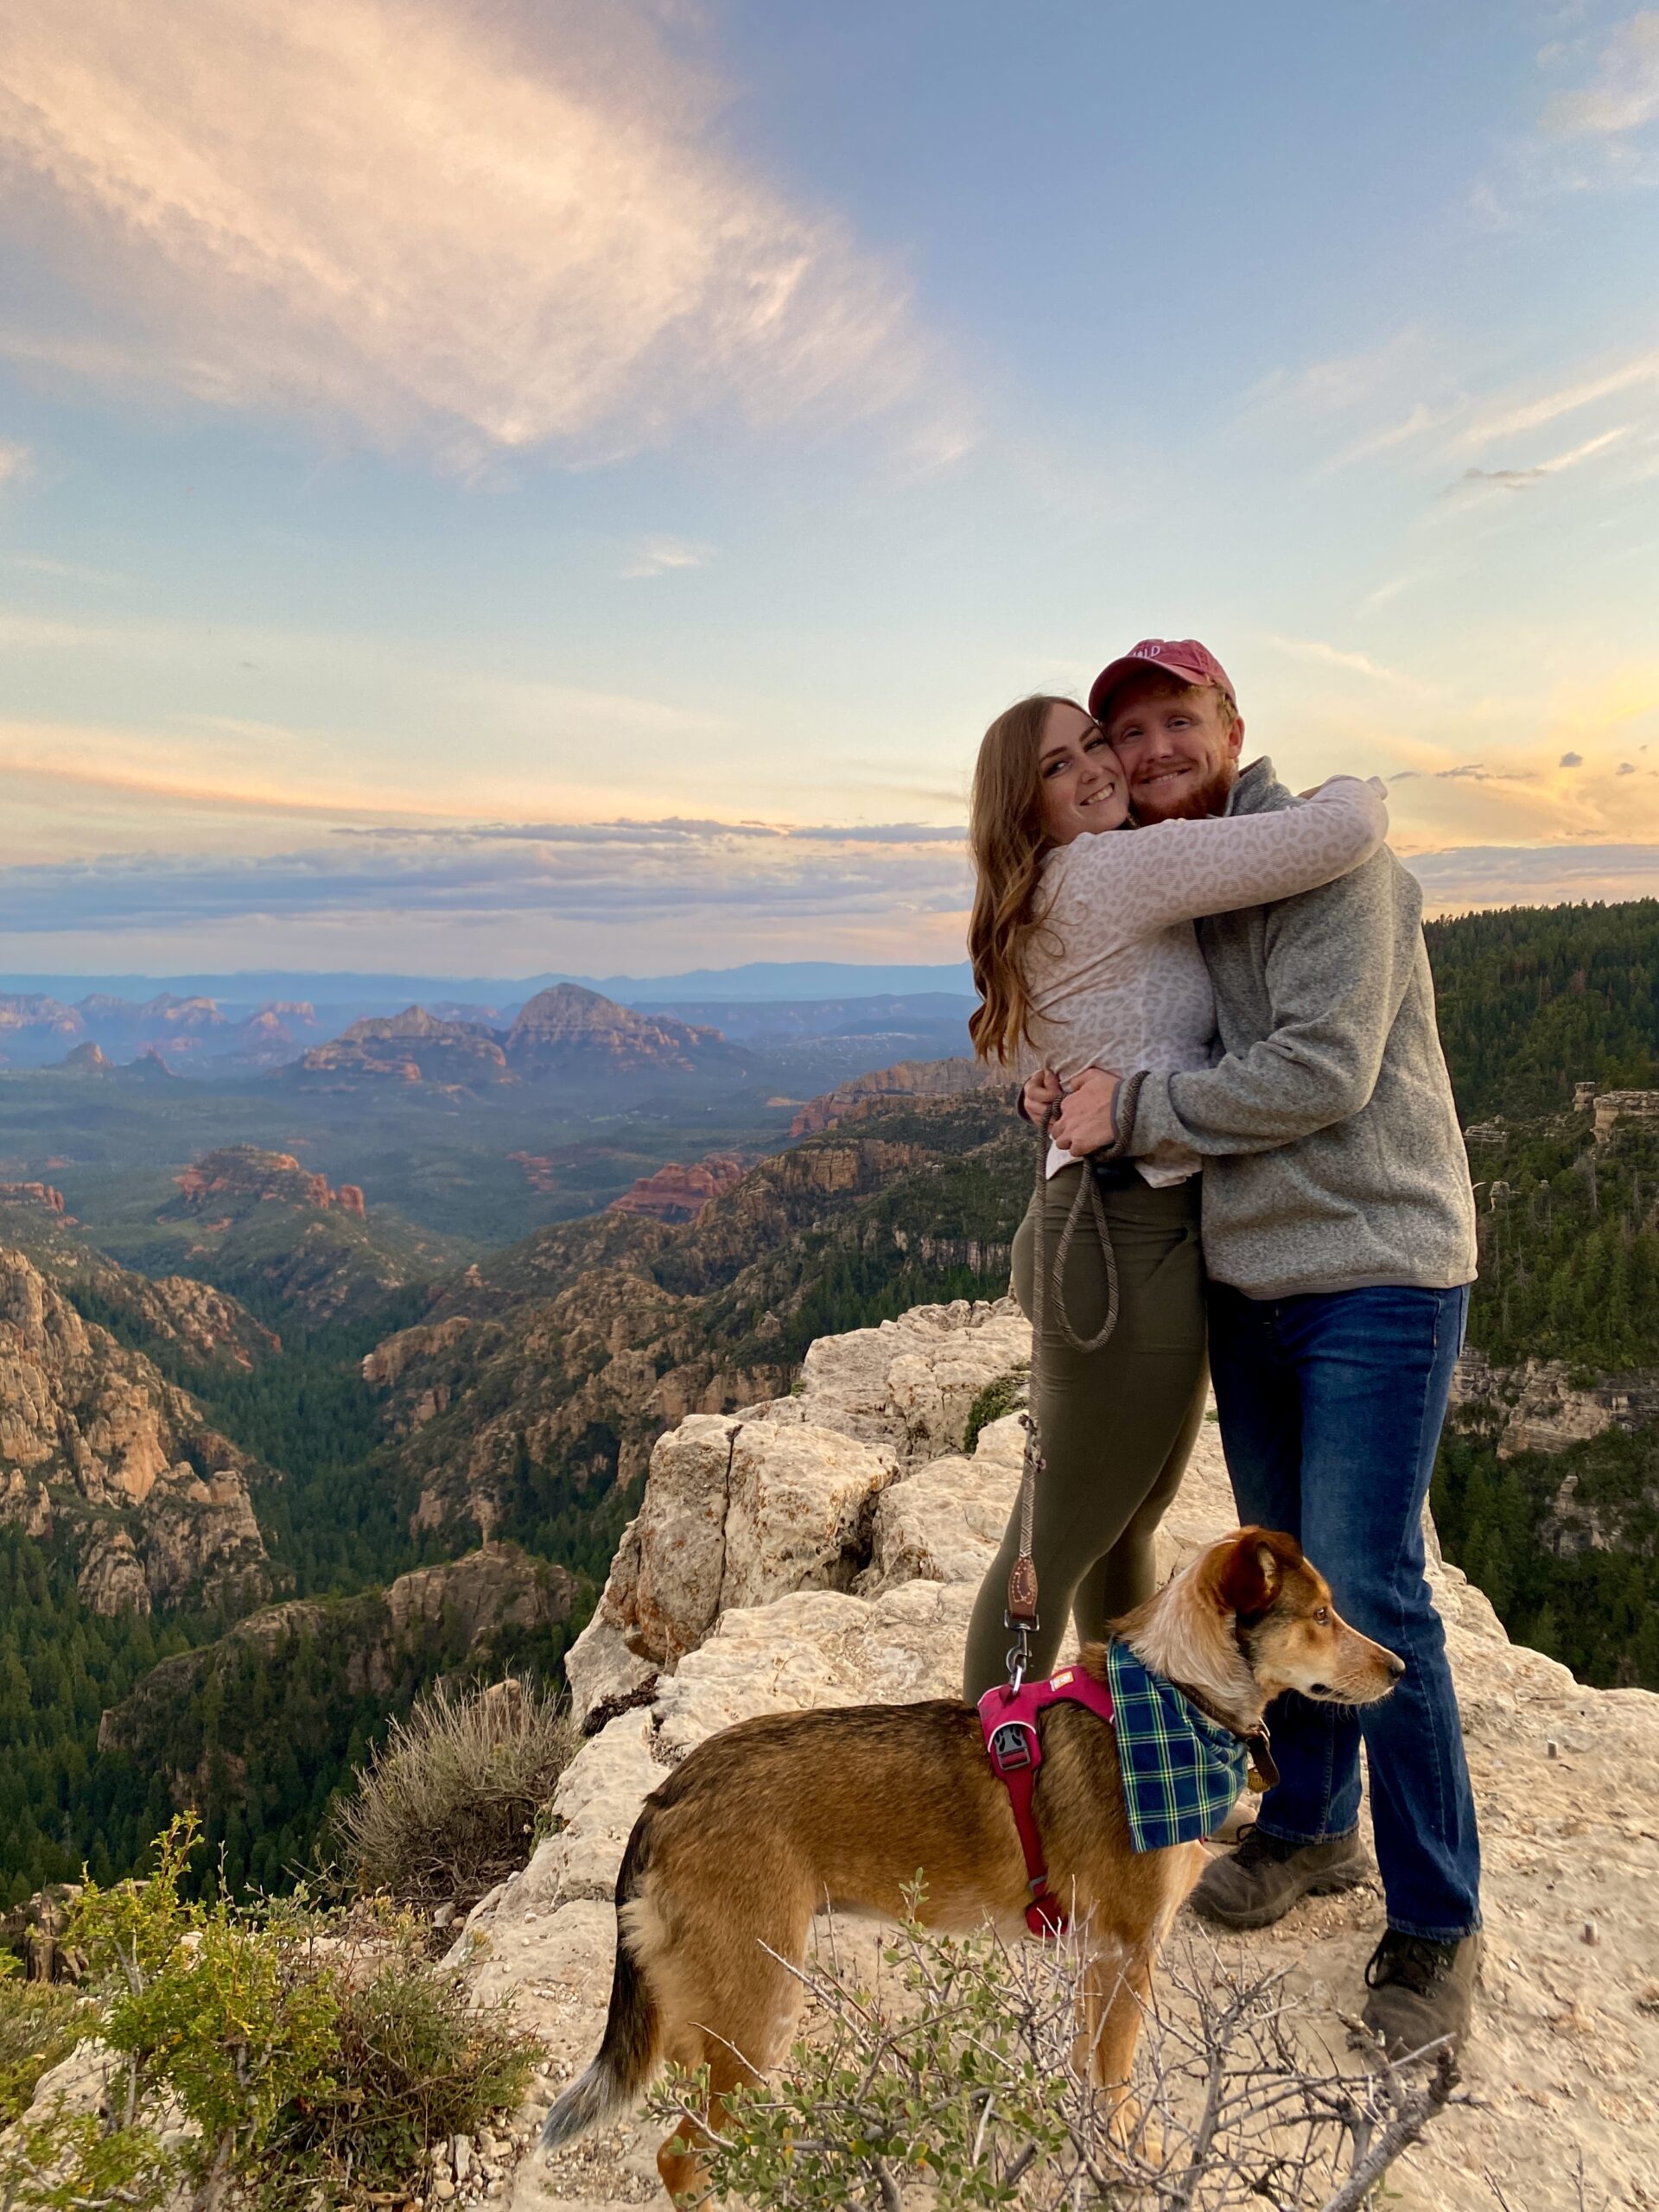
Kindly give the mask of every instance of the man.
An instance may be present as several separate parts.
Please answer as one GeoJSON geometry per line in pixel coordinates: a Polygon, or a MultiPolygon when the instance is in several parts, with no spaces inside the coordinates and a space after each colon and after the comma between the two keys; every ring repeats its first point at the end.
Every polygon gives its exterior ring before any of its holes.
{"type": "MultiPolygon", "coordinates": [[[[1274,1708],[1272,1743],[1281,1776],[1235,1854],[1211,1864],[1193,1896],[1202,1915],[1233,1929],[1270,1925],[1303,1897],[1353,1887],[1371,1871],[1357,1834],[1363,1737],[1389,1926],[1367,1968],[1366,2020],[1395,2056],[1466,2032],[1479,1955],[1479,1856],[1475,1815],[1441,1626],[1425,1581],[1421,1518],[1475,1272],[1474,1215],[1466,1162],[1438,1035],[1417,885],[1386,848],[1345,878],[1300,896],[1199,922],[1224,1057],[1197,1073],[1087,1071],[1067,1096],[1053,1134],[1069,1150],[1139,1158],[1172,1143],[1204,1156],[1203,1234],[1211,1287],[1211,1359],[1226,1458],[1243,1520],[1294,1532],[1330,1581],[1343,1614],[1408,1662],[1402,1685],[1361,1719],[1287,1695],[1274,1708]]],[[[1295,804],[1264,758],[1239,771],[1243,728],[1225,671],[1198,642],[1149,639],[1104,668],[1088,702],[1122,760],[1140,822],[1272,810],[1295,804]]]]}

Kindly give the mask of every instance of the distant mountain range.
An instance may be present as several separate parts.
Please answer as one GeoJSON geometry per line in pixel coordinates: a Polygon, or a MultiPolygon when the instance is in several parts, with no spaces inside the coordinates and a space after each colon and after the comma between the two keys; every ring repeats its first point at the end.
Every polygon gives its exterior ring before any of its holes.
{"type": "Polygon", "coordinates": [[[153,977],[139,975],[0,975],[0,993],[50,996],[76,1003],[90,993],[140,1002],[161,997],[207,997],[245,1011],[283,1001],[304,1001],[319,1008],[355,1004],[364,1012],[390,1012],[410,1001],[497,1009],[515,1008],[538,991],[562,982],[575,982],[629,1004],[719,1000],[824,999],[937,992],[963,995],[973,988],[966,961],[937,965],[804,962],[754,962],[728,969],[703,969],[650,977],[593,976],[557,970],[518,978],[273,970],[153,977]]]}
{"type": "Polygon", "coordinates": [[[353,1023],[334,1041],[308,1051],[284,1071],[295,1082],[353,1086],[367,1082],[433,1082],[473,1089],[524,1079],[580,1080],[620,1076],[726,1074],[740,1080],[747,1071],[743,1056],[715,1029],[694,1026],[671,1017],[640,1014],[582,987],[565,982],[538,993],[522,1007],[510,1027],[498,1030],[483,1023],[441,1019],[416,1005],[391,1018],[373,1018],[353,1023]]]}
{"type": "MultiPolygon", "coordinates": [[[[380,978],[209,978],[245,988],[251,980],[285,984],[289,993],[254,1002],[230,993],[157,991],[139,999],[100,988],[70,1000],[64,990],[0,992],[0,1065],[23,1068],[71,1065],[93,1073],[157,1055],[169,1071],[228,1076],[300,1065],[307,1073],[398,1074],[404,1079],[479,1086],[526,1075],[546,1075],[582,1058],[629,1072],[645,1067],[744,1078],[743,1046],[790,1049],[831,1039],[882,1041],[896,1058],[959,1051],[972,998],[940,988],[758,999],[744,992],[745,970],[723,976],[658,980],[658,988],[630,984],[621,998],[568,979],[528,991],[524,984],[469,983],[463,996],[435,979],[385,978],[413,988],[406,996],[332,997],[322,995],[343,982],[367,988],[380,978]],[[690,1001],[659,987],[681,980],[728,984],[724,995],[690,1001]],[[306,979],[316,985],[318,996],[293,995],[306,979]],[[610,1033],[605,1051],[594,1054],[598,1032],[610,1033]]],[[[931,971],[870,969],[880,979],[931,971]]],[[[860,970],[823,969],[842,979],[860,970]]]]}

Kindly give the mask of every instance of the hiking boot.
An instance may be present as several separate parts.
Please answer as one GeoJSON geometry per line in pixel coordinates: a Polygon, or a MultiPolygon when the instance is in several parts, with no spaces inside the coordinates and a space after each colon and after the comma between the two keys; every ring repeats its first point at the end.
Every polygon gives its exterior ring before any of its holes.
{"type": "Polygon", "coordinates": [[[1215,1860],[1205,1870],[1190,1897],[1194,1910],[1204,1918],[1233,1930],[1255,1929],[1274,1924],[1305,1896],[1330,1894],[1353,1888],[1369,1878],[1373,1869],[1355,1831],[1330,1840],[1300,1845],[1269,1835],[1255,1823],[1244,1830],[1239,1847],[1230,1857],[1215,1860]]]}
{"type": "Polygon", "coordinates": [[[1363,2011],[1363,2023],[1382,2042],[1390,2060],[1398,2062],[1437,2044],[1446,2044],[1455,2056],[1470,2027],[1482,1945],[1478,1932],[1452,1942],[1431,1940],[1388,1929],[1364,1969],[1370,1993],[1363,2011]]]}

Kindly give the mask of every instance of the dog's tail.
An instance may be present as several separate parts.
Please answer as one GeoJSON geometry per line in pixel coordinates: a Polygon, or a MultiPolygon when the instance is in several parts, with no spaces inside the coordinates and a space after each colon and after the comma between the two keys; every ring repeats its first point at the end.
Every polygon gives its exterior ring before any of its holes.
{"type": "Polygon", "coordinates": [[[619,1873],[615,1895],[618,1929],[613,1983],[607,2023],[599,2051],[586,2070],[555,2101],[543,2126],[540,2144],[547,2152],[617,2116],[630,2105],[653,2070],[658,2050],[660,2023],[657,2005],[632,1953],[623,1926],[622,1910],[639,1892],[649,1859],[651,1808],[647,1807],[635,1824],[619,1873]]]}

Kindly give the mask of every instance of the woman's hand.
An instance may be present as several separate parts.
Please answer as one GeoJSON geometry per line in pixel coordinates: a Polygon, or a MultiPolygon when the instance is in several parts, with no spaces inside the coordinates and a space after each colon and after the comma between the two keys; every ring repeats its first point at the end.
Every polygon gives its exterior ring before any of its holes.
{"type": "Polygon", "coordinates": [[[1068,1091],[1059,1116],[1049,1126],[1052,1140],[1075,1156],[1086,1155],[1110,1144],[1116,1136],[1115,1102],[1121,1078],[1116,1073],[1090,1065],[1081,1071],[1068,1091]]]}
{"type": "Polygon", "coordinates": [[[1039,1126],[1043,1123],[1051,1109],[1057,1106],[1065,1095],[1065,1087],[1057,1073],[1046,1067],[1027,1079],[1021,1092],[1021,1110],[1027,1119],[1039,1126]]]}

